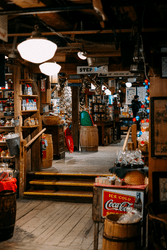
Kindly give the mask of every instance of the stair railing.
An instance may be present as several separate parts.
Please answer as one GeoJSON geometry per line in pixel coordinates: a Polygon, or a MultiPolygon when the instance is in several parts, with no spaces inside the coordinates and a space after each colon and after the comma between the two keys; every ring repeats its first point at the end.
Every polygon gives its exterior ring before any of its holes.
{"type": "Polygon", "coordinates": [[[24,139],[20,141],[20,170],[19,187],[19,197],[22,198],[24,194],[24,192],[26,188],[26,182],[27,166],[27,152],[30,147],[31,145],[32,147],[32,143],[36,141],[42,134],[47,129],[45,128],[42,130],[27,143],[28,142],[24,139]]]}

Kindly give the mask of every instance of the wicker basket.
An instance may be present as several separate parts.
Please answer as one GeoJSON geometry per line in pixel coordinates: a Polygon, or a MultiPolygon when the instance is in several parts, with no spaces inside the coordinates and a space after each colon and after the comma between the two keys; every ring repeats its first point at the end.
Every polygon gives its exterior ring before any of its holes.
{"type": "Polygon", "coordinates": [[[60,123],[61,118],[58,116],[44,116],[43,119],[43,123],[46,125],[56,125],[60,123]]]}

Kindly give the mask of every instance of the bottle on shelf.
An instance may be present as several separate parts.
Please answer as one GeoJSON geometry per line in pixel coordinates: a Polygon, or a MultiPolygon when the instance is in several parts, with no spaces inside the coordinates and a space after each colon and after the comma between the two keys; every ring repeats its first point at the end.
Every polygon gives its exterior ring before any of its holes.
{"type": "Polygon", "coordinates": [[[33,104],[33,110],[37,110],[37,106],[36,99],[34,99],[33,104]]]}
{"type": "Polygon", "coordinates": [[[22,105],[21,103],[22,109],[22,110],[26,110],[26,100],[24,99],[22,99],[22,105]]]}
{"type": "Polygon", "coordinates": [[[3,104],[4,103],[0,102],[0,112],[3,112],[3,104]]]}
{"type": "Polygon", "coordinates": [[[28,91],[27,84],[25,84],[24,91],[24,95],[27,95],[28,91]]]}
{"type": "Polygon", "coordinates": [[[26,110],[30,110],[29,100],[27,98],[26,101],[26,110]]]}

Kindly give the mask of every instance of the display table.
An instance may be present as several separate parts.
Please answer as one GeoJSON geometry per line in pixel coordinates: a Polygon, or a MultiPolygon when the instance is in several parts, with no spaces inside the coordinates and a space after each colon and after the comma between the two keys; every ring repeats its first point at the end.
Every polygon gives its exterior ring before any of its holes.
{"type": "Polygon", "coordinates": [[[98,128],[99,138],[99,145],[101,144],[103,147],[105,143],[104,144],[105,130],[106,127],[110,127],[115,128],[115,124],[114,120],[110,120],[112,121],[95,121],[94,124],[96,124],[98,128]]]}
{"type": "Polygon", "coordinates": [[[96,183],[94,183],[93,192],[92,218],[94,223],[94,250],[98,250],[99,224],[100,222],[104,222],[106,215],[111,214],[122,214],[126,213],[126,208],[128,207],[132,207],[137,208],[141,211],[142,215],[142,218],[141,225],[143,228],[142,241],[143,239],[143,246],[145,246],[146,242],[146,218],[145,205],[147,202],[148,185],[124,185],[120,186],[112,185],[108,185],[96,183]]]}

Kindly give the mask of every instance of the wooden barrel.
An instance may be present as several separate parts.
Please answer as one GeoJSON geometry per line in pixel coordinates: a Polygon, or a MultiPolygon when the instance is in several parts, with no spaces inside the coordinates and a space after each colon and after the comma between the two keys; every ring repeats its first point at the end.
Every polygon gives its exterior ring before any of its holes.
{"type": "Polygon", "coordinates": [[[16,213],[16,193],[12,192],[0,192],[0,241],[4,241],[12,237],[13,235],[15,223],[16,213]]]}
{"type": "Polygon", "coordinates": [[[42,137],[44,139],[47,141],[46,151],[42,158],[42,168],[48,168],[52,167],[53,155],[53,146],[52,135],[50,134],[43,134],[42,137]]]}
{"type": "Polygon", "coordinates": [[[81,151],[93,151],[97,152],[98,150],[98,131],[97,126],[81,126],[80,133],[80,141],[81,151]]]}
{"type": "Polygon", "coordinates": [[[103,243],[102,250],[110,250],[108,249],[117,250],[140,250],[141,248],[141,229],[140,222],[129,224],[121,224],[117,223],[117,221],[121,215],[114,214],[110,214],[106,216],[104,224],[103,243]]]}

